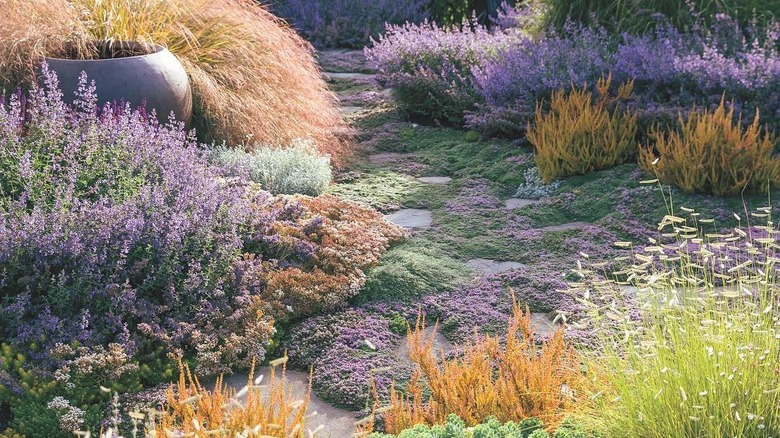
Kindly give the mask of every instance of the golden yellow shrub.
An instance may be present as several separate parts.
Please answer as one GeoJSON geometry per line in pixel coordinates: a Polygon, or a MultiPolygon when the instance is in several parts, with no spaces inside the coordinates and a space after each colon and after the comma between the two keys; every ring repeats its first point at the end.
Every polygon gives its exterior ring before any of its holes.
{"type": "Polygon", "coordinates": [[[550,102],[550,112],[544,112],[542,102],[537,104],[534,123],[528,126],[527,137],[536,149],[536,163],[542,180],[548,183],[561,177],[576,174],[584,174],[628,161],[635,156],[637,148],[637,117],[635,112],[623,110],[616,107],[618,102],[629,97],[633,89],[633,81],[620,86],[616,96],[610,96],[609,89],[611,82],[611,76],[598,80],[596,100],[586,86],[581,89],[574,88],[570,91],[559,90],[554,93],[550,102]]]}
{"type": "Polygon", "coordinates": [[[681,113],[679,117],[680,131],[665,132],[656,126],[651,130],[650,137],[655,139],[655,144],[640,147],[639,163],[646,171],[656,174],[662,182],[676,185],[686,192],[706,193],[721,196],[733,195],[745,189],[749,191],[759,190],[764,191],[771,187],[776,187],[780,181],[780,158],[773,152],[778,139],[768,132],[762,132],[758,111],[751,125],[743,128],[741,120],[734,118],[734,109],[725,109],[725,98],[722,98],[719,106],[713,111],[698,111],[694,108],[685,121],[681,113]]]}
{"type": "Polygon", "coordinates": [[[475,425],[492,415],[502,422],[530,418],[538,418],[551,428],[555,428],[574,407],[579,393],[585,382],[581,373],[579,356],[563,337],[563,327],[559,329],[539,346],[534,339],[530,312],[515,303],[506,336],[477,338],[459,351],[460,355],[448,361],[433,352],[433,336],[426,338],[420,317],[409,339],[409,357],[417,366],[404,394],[392,387],[390,405],[380,410],[384,413],[385,428],[388,433],[397,433],[416,424],[443,424],[450,413],[456,414],[469,425],[475,425]],[[426,391],[430,391],[430,397],[423,396],[426,391]]]}
{"type": "MultiPolygon", "coordinates": [[[[213,391],[206,390],[185,366],[181,371],[178,385],[167,392],[167,409],[156,423],[156,436],[164,437],[175,431],[186,436],[201,436],[232,437],[247,433],[251,436],[261,436],[279,438],[302,438],[306,436],[304,421],[310,395],[310,388],[304,399],[294,400],[285,385],[285,367],[281,366],[281,377],[276,376],[275,366],[271,367],[268,381],[257,382],[253,380],[254,371],[250,372],[247,384],[237,395],[235,390],[227,388],[220,377],[213,391]]],[[[272,362],[280,361],[284,362],[284,358],[272,362]]]]}

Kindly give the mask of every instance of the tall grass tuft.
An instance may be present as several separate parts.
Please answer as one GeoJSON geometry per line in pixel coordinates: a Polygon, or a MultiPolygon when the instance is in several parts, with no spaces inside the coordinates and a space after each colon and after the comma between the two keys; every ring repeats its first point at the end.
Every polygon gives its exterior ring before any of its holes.
{"type": "MultiPolygon", "coordinates": [[[[261,377],[254,379],[254,371],[250,372],[246,386],[237,392],[225,386],[221,378],[217,380],[215,389],[211,391],[204,388],[185,365],[181,371],[178,384],[167,391],[167,409],[155,423],[156,436],[258,436],[279,438],[306,437],[305,416],[309,402],[310,390],[303,399],[295,400],[285,386],[285,368],[282,364],[279,378],[275,365],[271,367],[267,382],[261,377]]],[[[285,361],[286,357],[272,362],[285,361]]]]}
{"type": "Polygon", "coordinates": [[[778,231],[771,217],[771,208],[765,207],[754,211],[733,229],[721,232],[691,209],[681,209],[685,217],[668,214],[658,226],[659,237],[646,246],[617,242],[619,246],[632,248],[633,254],[626,268],[609,276],[599,275],[594,266],[582,265],[575,271],[583,277],[570,291],[591,309],[586,325],[594,329],[603,349],[589,359],[609,371],[608,386],[590,396],[591,420],[611,436],[652,438],[683,437],[770,437],[780,435],[780,319],[778,315],[778,231]],[[764,225],[750,226],[752,220],[761,221],[764,225]]]}
{"type": "Polygon", "coordinates": [[[346,143],[339,136],[345,126],[338,112],[335,96],[329,92],[314,59],[312,47],[263,7],[250,0],[61,0],[21,2],[14,0],[0,0],[0,81],[7,90],[34,81],[37,65],[44,56],[63,56],[65,50],[82,47],[95,40],[129,40],[166,46],[180,59],[188,73],[193,87],[194,109],[193,123],[202,140],[240,144],[249,140],[269,144],[288,144],[295,138],[312,138],[322,152],[330,154],[337,160],[346,156],[346,143]]]}
{"type": "Polygon", "coordinates": [[[449,414],[457,414],[468,426],[475,426],[491,416],[503,422],[533,417],[539,419],[549,427],[555,428],[574,407],[584,380],[581,375],[579,356],[564,339],[562,327],[539,347],[536,343],[528,309],[523,310],[515,301],[506,337],[484,337],[462,347],[459,357],[447,360],[437,355],[433,348],[433,335],[425,337],[421,317],[409,337],[409,357],[417,367],[404,393],[392,388],[390,405],[379,409],[384,412],[385,430],[389,433],[397,433],[416,424],[444,424],[449,414]]]}
{"type": "Polygon", "coordinates": [[[576,174],[584,174],[596,170],[607,168],[627,161],[635,156],[637,149],[636,135],[637,131],[636,113],[619,109],[616,105],[630,96],[633,86],[633,81],[621,85],[616,96],[610,96],[609,90],[612,76],[598,80],[596,97],[585,87],[568,91],[560,90],[554,93],[551,99],[549,112],[544,111],[542,104],[537,104],[534,123],[528,125],[527,137],[536,149],[536,163],[543,181],[548,184],[561,177],[576,174]]]}

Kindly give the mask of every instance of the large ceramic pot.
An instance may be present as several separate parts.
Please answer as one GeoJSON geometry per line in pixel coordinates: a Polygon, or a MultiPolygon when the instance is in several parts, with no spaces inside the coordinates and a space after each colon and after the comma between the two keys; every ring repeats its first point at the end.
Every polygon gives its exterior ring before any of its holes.
{"type": "Polygon", "coordinates": [[[136,43],[121,42],[116,56],[93,59],[77,59],[45,58],[50,70],[56,72],[65,101],[72,102],[81,72],[86,72],[88,79],[95,81],[98,100],[100,105],[122,101],[130,103],[134,107],[144,104],[147,111],[156,110],[159,121],[167,122],[171,112],[189,127],[192,115],[192,95],[188,76],[181,63],[172,53],[162,46],[153,46],[149,48],[136,43]]]}

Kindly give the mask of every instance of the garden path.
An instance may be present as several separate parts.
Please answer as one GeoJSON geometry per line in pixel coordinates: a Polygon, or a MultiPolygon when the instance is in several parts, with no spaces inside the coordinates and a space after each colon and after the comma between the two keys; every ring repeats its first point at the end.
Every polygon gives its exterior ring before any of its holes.
{"type": "MultiPolygon", "coordinates": [[[[424,147],[413,144],[415,136],[426,133],[428,129],[395,117],[397,113],[391,91],[378,83],[360,51],[331,50],[321,52],[319,59],[327,81],[340,100],[342,115],[353,125],[358,145],[358,159],[350,165],[348,171],[336,175],[337,184],[332,187],[334,193],[375,207],[386,213],[385,218],[410,230],[411,240],[420,242],[425,248],[455,237],[461,240],[451,242],[458,249],[449,254],[464,272],[469,272],[468,284],[483,278],[539,268],[528,263],[536,263],[535,256],[530,255],[521,260],[512,258],[523,253],[514,241],[523,233],[566,234],[588,226],[586,222],[552,222],[553,226],[534,225],[528,216],[541,201],[503,196],[504,201],[494,195],[479,169],[468,175],[451,172],[446,165],[433,167],[430,162],[452,163],[458,157],[439,152],[434,158],[426,157],[424,147]],[[474,206],[485,206],[484,210],[474,211],[474,206]],[[385,136],[387,130],[393,131],[393,135],[385,136]],[[365,181],[365,187],[355,187],[365,181]]],[[[308,424],[312,429],[324,424],[326,432],[322,437],[343,438],[351,436],[358,413],[337,408],[315,395],[311,396],[310,411],[318,411],[308,424]]],[[[389,346],[368,352],[355,350],[357,362],[361,354],[381,355],[394,364],[393,369],[409,369],[407,337],[401,335],[389,346]]],[[[531,318],[539,336],[548,336],[558,327],[546,312],[534,312],[531,318]]],[[[308,387],[308,373],[289,370],[286,377],[292,391],[300,398],[308,387]]],[[[444,329],[432,333],[434,327],[426,328],[426,335],[433,336],[435,349],[450,353],[455,348],[444,329]]],[[[226,383],[238,389],[246,383],[247,374],[237,374],[226,379],[226,383]]],[[[457,143],[456,147],[463,148],[469,145],[457,143]]]]}

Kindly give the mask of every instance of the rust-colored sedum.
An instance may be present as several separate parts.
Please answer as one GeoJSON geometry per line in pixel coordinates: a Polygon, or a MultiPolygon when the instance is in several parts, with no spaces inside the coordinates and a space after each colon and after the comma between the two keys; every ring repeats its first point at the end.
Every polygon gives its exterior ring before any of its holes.
{"type": "Polygon", "coordinates": [[[558,90],[551,97],[549,113],[544,111],[542,103],[537,104],[534,123],[528,126],[527,137],[536,149],[536,163],[542,180],[547,183],[568,175],[584,174],[626,162],[635,157],[637,149],[636,135],[637,131],[637,113],[618,108],[616,104],[629,97],[633,89],[633,81],[620,85],[616,96],[610,96],[611,76],[598,80],[596,99],[586,86],[581,89],[575,88],[570,91],[558,90]]]}
{"type": "Polygon", "coordinates": [[[721,196],[733,195],[743,191],[765,191],[771,187],[777,187],[780,182],[780,158],[773,152],[778,139],[772,134],[761,129],[758,111],[751,125],[743,128],[741,120],[735,120],[733,107],[727,110],[724,96],[715,111],[698,111],[695,107],[685,120],[681,114],[679,118],[680,131],[665,132],[657,127],[652,128],[650,137],[655,139],[655,144],[640,147],[639,164],[647,171],[657,175],[663,183],[673,184],[690,193],[703,193],[721,196]]]}
{"type": "Polygon", "coordinates": [[[272,438],[303,438],[306,434],[304,419],[310,398],[310,388],[304,398],[299,400],[292,397],[285,384],[285,368],[282,364],[280,377],[276,377],[276,367],[272,366],[267,380],[256,383],[253,379],[254,371],[250,372],[246,387],[237,393],[232,389],[228,389],[220,377],[217,381],[215,389],[211,391],[204,388],[186,366],[182,367],[178,384],[167,391],[167,408],[155,425],[157,437],[175,436],[219,437],[252,436],[272,438]]]}
{"type": "Polygon", "coordinates": [[[397,433],[416,424],[443,424],[450,413],[454,413],[471,426],[478,424],[490,415],[502,422],[513,421],[534,417],[542,420],[549,428],[555,428],[574,407],[581,388],[585,384],[578,355],[563,338],[563,327],[559,329],[540,346],[536,343],[529,310],[515,303],[506,336],[478,338],[458,351],[459,357],[447,360],[433,351],[433,336],[426,338],[421,317],[409,337],[409,357],[417,366],[405,394],[392,387],[390,406],[378,410],[384,412],[385,428],[388,433],[397,433]],[[430,397],[423,395],[429,391],[430,397]]]}

